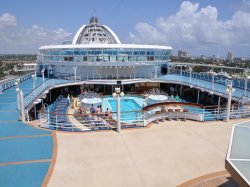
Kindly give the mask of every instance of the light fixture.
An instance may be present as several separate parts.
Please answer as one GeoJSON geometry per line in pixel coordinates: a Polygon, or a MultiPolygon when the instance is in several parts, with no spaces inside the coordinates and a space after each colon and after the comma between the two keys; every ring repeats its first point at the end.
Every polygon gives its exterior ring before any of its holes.
{"type": "Polygon", "coordinates": [[[116,98],[118,96],[116,95],[118,94],[114,93],[112,94],[113,98],[116,98]]]}
{"type": "Polygon", "coordinates": [[[121,130],[121,123],[120,118],[121,114],[120,97],[123,97],[124,95],[123,91],[122,93],[120,89],[121,88],[115,88],[115,91],[112,95],[114,99],[117,99],[117,132],[119,133],[121,130]]]}

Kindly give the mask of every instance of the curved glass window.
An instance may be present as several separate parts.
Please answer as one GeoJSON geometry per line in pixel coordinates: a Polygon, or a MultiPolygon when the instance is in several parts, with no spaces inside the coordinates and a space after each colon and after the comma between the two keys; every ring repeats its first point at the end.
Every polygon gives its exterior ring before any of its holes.
{"type": "Polygon", "coordinates": [[[167,61],[169,58],[171,54],[171,50],[159,49],[138,49],[128,48],[130,49],[122,48],[119,49],[115,48],[100,48],[96,49],[90,48],[92,49],[84,48],[85,49],[77,48],[70,49],[64,48],[66,49],[47,49],[49,50],[44,49],[40,50],[38,59],[41,60],[51,61],[80,62],[102,62],[102,61],[106,62],[110,61],[111,62],[121,62],[146,61],[144,62],[151,61],[149,62],[158,61],[167,61]]]}

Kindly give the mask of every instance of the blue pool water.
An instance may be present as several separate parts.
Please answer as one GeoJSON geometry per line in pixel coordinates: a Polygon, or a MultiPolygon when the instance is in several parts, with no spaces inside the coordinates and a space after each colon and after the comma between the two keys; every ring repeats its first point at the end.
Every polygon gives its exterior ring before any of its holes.
{"type": "MultiPolygon", "coordinates": [[[[121,121],[127,123],[131,124],[135,122],[135,121],[142,120],[142,113],[138,111],[142,110],[142,106],[145,105],[145,101],[144,98],[134,97],[136,96],[129,96],[131,97],[121,99],[121,121]],[[132,111],[136,111],[138,112],[130,112],[132,111]]],[[[207,121],[211,121],[215,120],[216,115],[211,111],[203,110],[205,109],[189,106],[184,106],[184,108],[188,109],[189,112],[197,114],[204,114],[204,120],[207,121]]],[[[103,110],[104,113],[107,107],[108,108],[113,112],[117,112],[117,100],[116,100],[111,97],[107,97],[103,99],[104,103],[103,101],[104,112],[103,110]]],[[[160,110],[160,108],[150,111],[154,113],[155,111],[160,110]]],[[[113,116],[115,120],[116,118],[116,114],[114,114],[113,116]]]]}
{"type": "MultiPolygon", "coordinates": [[[[142,108],[135,100],[131,99],[121,99],[121,121],[127,122],[127,123],[135,121],[133,120],[137,120],[141,119],[141,113],[137,112],[129,112],[132,111],[137,111],[142,109],[142,108]]],[[[117,101],[113,99],[111,99],[107,101],[111,107],[111,111],[113,112],[117,112],[117,101]]]]}
{"type": "MultiPolygon", "coordinates": [[[[132,111],[140,110],[142,109],[140,105],[132,99],[121,99],[121,112],[132,111]]],[[[114,112],[117,112],[117,101],[115,100],[108,100],[109,103],[112,108],[113,113],[114,112]]]]}

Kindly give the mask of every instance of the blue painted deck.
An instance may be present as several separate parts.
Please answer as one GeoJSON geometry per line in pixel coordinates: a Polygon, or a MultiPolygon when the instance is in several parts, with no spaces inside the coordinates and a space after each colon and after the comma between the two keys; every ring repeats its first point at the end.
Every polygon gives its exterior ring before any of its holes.
{"type": "Polygon", "coordinates": [[[41,186],[42,183],[47,172],[48,168],[50,164],[49,162],[44,162],[46,163],[35,163],[25,164],[15,165],[1,166],[0,169],[0,186],[5,187],[37,187],[41,186]]]}
{"type": "MultiPolygon", "coordinates": [[[[19,121],[19,113],[17,109],[16,98],[15,86],[4,91],[2,95],[0,95],[0,145],[1,152],[0,157],[0,186],[9,187],[23,186],[27,187],[32,186],[41,186],[46,175],[49,167],[53,152],[53,137],[51,132],[34,128],[26,125],[19,121]]],[[[32,89],[33,84],[33,79],[28,79],[20,84],[20,89],[22,89],[25,94],[29,93],[32,89]]],[[[38,77],[36,81],[36,86],[42,83],[42,79],[38,77]]]]}

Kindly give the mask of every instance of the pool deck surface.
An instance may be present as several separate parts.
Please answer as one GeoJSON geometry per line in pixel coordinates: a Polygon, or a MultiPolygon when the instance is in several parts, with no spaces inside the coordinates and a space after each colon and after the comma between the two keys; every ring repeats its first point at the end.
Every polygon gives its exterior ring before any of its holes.
{"type": "Polygon", "coordinates": [[[167,121],[154,124],[149,128],[139,129],[124,130],[119,134],[112,131],[106,131],[90,133],[67,133],[57,132],[57,157],[54,169],[50,180],[48,186],[52,187],[65,186],[77,186],[96,187],[107,186],[112,187],[123,186],[138,187],[143,186],[154,187],[169,186],[167,187],[177,186],[190,180],[198,177],[216,172],[225,171],[224,164],[232,126],[233,124],[247,120],[242,119],[240,120],[232,120],[229,124],[221,121],[204,123],[189,121],[167,121]]]}
{"type": "MultiPolygon", "coordinates": [[[[119,134],[113,131],[106,131],[85,133],[53,132],[32,127],[21,123],[19,113],[17,110],[15,86],[4,91],[0,98],[0,146],[1,150],[0,159],[0,186],[9,187],[23,186],[28,187],[45,185],[52,186],[76,186],[97,187],[110,186],[108,187],[133,186],[138,187],[142,186],[155,187],[167,186],[169,187],[176,186],[198,177],[216,172],[224,171],[224,164],[231,131],[232,124],[245,121],[247,119],[233,120],[229,124],[221,121],[204,123],[188,121],[167,121],[154,124],[149,128],[124,130],[119,134]]],[[[20,83],[20,87],[26,95],[32,90],[32,78],[20,83]]],[[[37,78],[36,87],[42,82],[42,78],[37,78]]]]}
{"type": "MultiPolygon", "coordinates": [[[[19,113],[17,109],[16,98],[16,94],[15,87],[11,87],[11,88],[3,92],[0,96],[0,147],[1,151],[0,156],[0,186],[3,187],[32,187],[41,186],[43,183],[49,169],[53,154],[53,143],[54,137],[52,132],[44,130],[34,128],[24,124],[20,120],[19,113]]],[[[20,87],[23,91],[26,95],[32,88],[32,79],[28,79],[20,84],[20,87]]],[[[42,80],[41,78],[37,78],[37,84],[41,84],[42,80]]]]}

